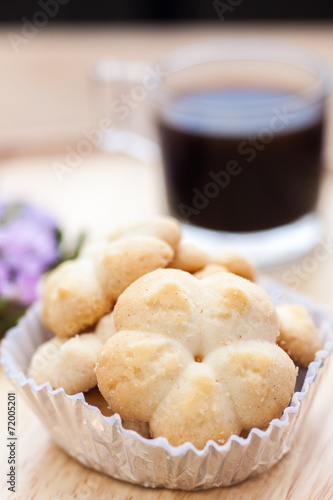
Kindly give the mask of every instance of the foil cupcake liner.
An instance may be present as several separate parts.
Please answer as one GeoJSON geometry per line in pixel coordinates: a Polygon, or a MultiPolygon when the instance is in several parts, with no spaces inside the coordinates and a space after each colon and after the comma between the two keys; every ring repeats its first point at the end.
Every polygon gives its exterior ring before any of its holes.
{"type": "Polygon", "coordinates": [[[307,370],[300,370],[295,392],[289,406],[285,409],[281,418],[272,420],[266,431],[253,428],[246,438],[233,435],[223,446],[209,440],[203,450],[197,450],[190,442],[177,447],[171,446],[165,438],[146,439],[135,432],[123,428],[119,415],[104,417],[98,409],[87,404],[82,393],[70,396],[61,389],[53,390],[48,382],[38,386],[34,380],[25,376],[32,355],[38,346],[53,335],[41,323],[40,305],[33,306],[21,320],[17,326],[8,332],[2,344],[1,360],[7,377],[26,398],[57,444],[73,457],[86,466],[115,478],[149,487],[161,487],[186,490],[194,490],[233,485],[270,468],[289,451],[328,364],[327,359],[333,349],[332,332],[333,318],[322,306],[315,304],[309,299],[268,280],[260,280],[260,284],[264,287],[275,303],[288,301],[304,305],[312,316],[318,328],[322,347],[307,370]]]}

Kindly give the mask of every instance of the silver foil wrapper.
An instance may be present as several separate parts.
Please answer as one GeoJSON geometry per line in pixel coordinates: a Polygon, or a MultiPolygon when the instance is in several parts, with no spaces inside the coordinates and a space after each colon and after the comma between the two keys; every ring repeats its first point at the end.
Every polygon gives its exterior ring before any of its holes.
{"type": "Polygon", "coordinates": [[[332,332],[333,319],[324,308],[272,281],[261,280],[260,284],[264,287],[275,303],[288,301],[304,305],[312,316],[319,331],[322,348],[306,372],[300,371],[296,391],[280,419],[274,419],[266,430],[252,429],[247,438],[234,435],[222,446],[209,440],[203,450],[197,450],[190,442],[177,447],[171,446],[165,438],[146,439],[133,431],[124,429],[118,414],[108,417],[103,416],[98,409],[86,403],[82,393],[70,396],[61,389],[53,390],[48,382],[37,387],[34,380],[25,376],[31,357],[38,346],[53,335],[41,323],[39,304],[33,306],[21,320],[17,326],[8,332],[2,344],[1,359],[6,375],[25,397],[59,446],[84,465],[115,478],[149,487],[161,487],[186,490],[198,490],[235,484],[268,469],[290,450],[297,431],[302,427],[302,421],[324,374],[328,356],[333,349],[332,332]]]}

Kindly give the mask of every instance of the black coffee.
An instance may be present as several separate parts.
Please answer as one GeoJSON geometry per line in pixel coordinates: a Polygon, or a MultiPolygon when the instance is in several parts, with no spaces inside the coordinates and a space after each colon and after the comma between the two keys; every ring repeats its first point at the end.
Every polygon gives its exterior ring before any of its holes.
{"type": "Polygon", "coordinates": [[[322,168],[321,151],[323,132],[323,114],[322,103],[307,109],[299,96],[291,102],[285,100],[286,94],[270,90],[222,89],[222,90],[183,95],[173,102],[171,107],[159,117],[158,123],[164,160],[168,199],[171,213],[185,222],[208,228],[235,232],[261,230],[287,224],[314,210],[316,205],[322,168]],[[182,113],[182,109],[191,109],[192,103],[213,106],[216,113],[215,117],[202,119],[199,115],[182,113]],[[237,116],[240,107],[242,117],[237,116]],[[238,111],[233,115],[234,107],[238,111]]]}

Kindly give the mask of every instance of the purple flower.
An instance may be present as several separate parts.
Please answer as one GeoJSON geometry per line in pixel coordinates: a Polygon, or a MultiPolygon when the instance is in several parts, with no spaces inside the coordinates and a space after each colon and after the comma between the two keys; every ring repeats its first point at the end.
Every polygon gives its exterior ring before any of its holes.
{"type": "Polygon", "coordinates": [[[56,225],[54,221],[48,214],[28,205],[9,205],[4,211],[2,223],[0,227],[0,295],[6,299],[17,300],[24,304],[32,303],[36,299],[37,293],[37,286],[40,275],[59,260],[59,251],[56,233],[56,225]]]}
{"type": "Polygon", "coordinates": [[[44,271],[58,259],[58,246],[54,231],[47,230],[32,221],[21,219],[17,219],[2,227],[0,231],[0,251],[3,261],[15,272],[24,272],[35,275],[44,271]]]}
{"type": "Polygon", "coordinates": [[[35,276],[26,274],[22,274],[18,276],[16,281],[17,297],[20,302],[24,304],[30,304],[36,300],[37,296],[37,289],[39,278],[39,276],[35,276]]]}
{"type": "Polygon", "coordinates": [[[9,268],[4,262],[0,260],[0,295],[5,295],[3,294],[7,293],[8,285],[10,276],[10,272],[9,268]]]}

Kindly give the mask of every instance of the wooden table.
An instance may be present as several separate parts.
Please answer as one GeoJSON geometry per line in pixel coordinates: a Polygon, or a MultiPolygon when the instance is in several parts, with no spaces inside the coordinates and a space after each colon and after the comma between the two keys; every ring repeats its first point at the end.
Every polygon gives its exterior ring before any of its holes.
{"type": "MultiPolygon", "coordinates": [[[[96,232],[123,221],[163,212],[165,207],[160,164],[146,165],[124,157],[93,152],[60,184],[52,171],[52,161],[62,161],[68,145],[75,146],[89,120],[86,111],[85,75],[91,62],[100,57],[152,59],[180,45],[208,38],[232,36],[253,36],[279,38],[293,42],[322,56],[333,66],[333,31],[331,25],[287,25],[233,26],[218,23],[211,25],[167,28],[159,27],[132,28],[120,27],[43,29],[16,54],[8,41],[8,29],[0,30],[0,54],[2,63],[0,133],[0,191],[3,199],[23,198],[48,207],[57,215],[69,239],[83,227],[96,232]]],[[[255,500],[262,499],[327,500],[333,498],[333,383],[333,362],[317,394],[292,451],[267,473],[234,487],[194,493],[162,490],[148,490],[105,477],[85,468],[69,457],[51,441],[47,432],[22,398],[18,395],[18,488],[15,494],[9,493],[5,485],[6,453],[2,452],[0,470],[1,498],[19,500],[118,499],[129,500],[142,499],[234,499],[255,500]]],[[[310,272],[304,258],[298,264],[304,274],[297,289],[333,309],[333,253],[328,251],[326,257],[310,272]]],[[[320,205],[328,234],[333,225],[333,140],[330,126],[326,147],[327,165],[320,205]]],[[[5,432],[7,391],[12,389],[1,371],[0,378],[1,408],[1,445],[5,450],[5,432]]],[[[284,281],[293,265],[269,274],[284,281]]],[[[19,33],[20,26],[13,26],[11,31],[19,33]]]]}

